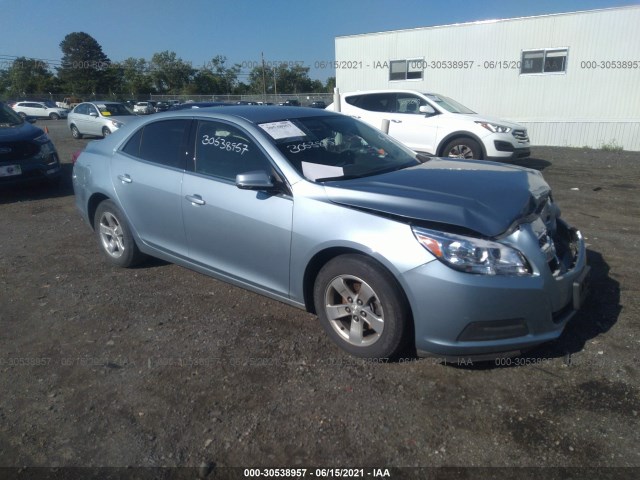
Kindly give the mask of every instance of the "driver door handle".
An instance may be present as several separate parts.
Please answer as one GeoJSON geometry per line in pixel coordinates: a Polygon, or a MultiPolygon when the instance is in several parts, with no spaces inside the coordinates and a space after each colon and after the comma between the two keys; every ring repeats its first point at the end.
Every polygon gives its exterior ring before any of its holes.
{"type": "Polygon", "coordinates": [[[392,119],[391,122],[396,123],[402,123],[402,120],[392,119]]]}
{"type": "Polygon", "coordinates": [[[132,181],[131,177],[127,174],[122,174],[124,175],[118,175],[117,178],[123,183],[132,183],[132,181]]]}
{"type": "Polygon", "coordinates": [[[200,195],[195,194],[193,195],[186,195],[185,198],[193,205],[199,205],[197,206],[205,205],[206,203],[202,198],[200,195]]]}

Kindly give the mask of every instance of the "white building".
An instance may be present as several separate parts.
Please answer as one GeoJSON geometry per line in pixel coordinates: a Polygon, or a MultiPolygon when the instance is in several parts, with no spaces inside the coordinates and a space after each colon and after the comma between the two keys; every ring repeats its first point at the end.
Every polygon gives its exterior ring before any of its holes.
{"type": "Polygon", "coordinates": [[[589,147],[599,148],[604,145],[618,145],[627,150],[640,150],[640,6],[634,6],[530,17],[487,21],[336,37],[336,83],[342,92],[387,88],[403,88],[446,95],[480,113],[515,121],[527,125],[533,145],[589,147]]]}

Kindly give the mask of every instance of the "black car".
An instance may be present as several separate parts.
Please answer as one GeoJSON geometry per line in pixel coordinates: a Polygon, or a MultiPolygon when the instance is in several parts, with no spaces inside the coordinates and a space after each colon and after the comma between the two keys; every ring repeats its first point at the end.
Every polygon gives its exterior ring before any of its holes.
{"type": "Polygon", "coordinates": [[[281,103],[280,104],[280,105],[285,106],[301,106],[300,102],[298,100],[294,99],[289,99],[291,100],[287,100],[281,103]]]}
{"type": "Polygon", "coordinates": [[[310,104],[309,107],[314,108],[325,109],[327,105],[326,104],[324,101],[320,100],[319,101],[315,101],[310,104]]]}
{"type": "Polygon", "coordinates": [[[7,185],[33,181],[44,180],[53,183],[60,179],[61,167],[57,152],[48,135],[39,128],[32,125],[30,120],[22,118],[8,106],[0,101],[0,185],[7,185]]]}
{"type": "Polygon", "coordinates": [[[155,111],[157,112],[161,112],[169,110],[170,106],[171,105],[167,102],[163,101],[158,101],[155,106],[155,111]]]}

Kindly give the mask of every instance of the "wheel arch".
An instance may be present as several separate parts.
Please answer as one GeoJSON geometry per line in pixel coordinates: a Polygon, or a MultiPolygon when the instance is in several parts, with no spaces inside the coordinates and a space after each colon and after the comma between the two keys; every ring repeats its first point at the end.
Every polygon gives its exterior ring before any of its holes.
{"type": "Polygon", "coordinates": [[[413,314],[410,303],[402,284],[398,279],[395,273],[377,258],[365,251],[350,247],[330,247],[316,253],[308,263],[304,273],[303,282],[303,292],[305,308],[309,313],[317,314],[314,303],[314,293],[313,295],[315,281],[319,273],[323,266],[333,259],[341,255],[349,254],[360,255],[365,257],[374,262],[381,268],[388,272],[390,276],[396,284],[399,291],[402,295],[410,315],[413,319],[413,314]]]}
{"type": "Polygon", "coordinates": [[[94,224],[94,220],[96,211],[99,205],[105,200],[111,200],[107,195],[97,192],[99,193],[95,193],[89,198],[87,208],[87,214],[90,225],[92,229],[95,229],[94,224]]]}
{"type": "Polygon", "coordinates": [[[487,156],[486,148],[482,139],[473,133],[468,131],[457,131],[450,133],[441,140],[437,148],[436,156],[441,157],[443,153],[445,147],[453,140],[461,138],[468,138],[478,143],[481,149],[483,158],[484,160],[487,156]]]}

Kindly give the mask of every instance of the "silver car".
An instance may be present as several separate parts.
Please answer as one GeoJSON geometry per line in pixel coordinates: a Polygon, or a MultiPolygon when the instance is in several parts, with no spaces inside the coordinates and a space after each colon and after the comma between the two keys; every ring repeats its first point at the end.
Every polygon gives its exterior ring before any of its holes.
{"type": "Polygon", "coordinates": [[[586,297],[588,271],[582,234],[561,220],[549,187],[537,171],[489,162],[434,158],[416,154],[388,136],[354,118],[322,110],[293,107],[236,106],[169,112],[142,119],[139,123],[100,142],[91,142],[75,164],[73,178],[77,207],[94,232],[108,262],[128,268],[150,254],[317,314],[327,334],[343,349],[358,357],[389,358],[408,352],[481,358],[508,355],[557,338],[586,297]]]}
{"type": "Polygon", "coordinates": [[[74,138],[81,139],[84,135],[101,136],[106,137],[120,128],[130,120],[136,118],[122,103],[114,102],[96,101],[80,103],[67,115],[67,123],[74,138]]]}

